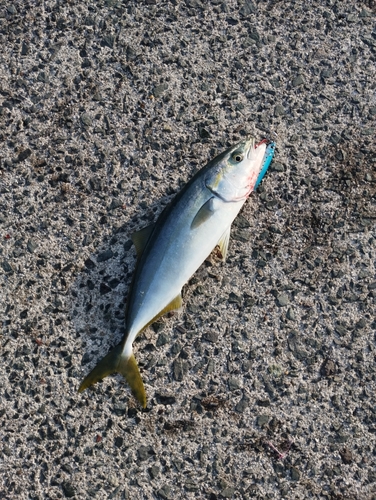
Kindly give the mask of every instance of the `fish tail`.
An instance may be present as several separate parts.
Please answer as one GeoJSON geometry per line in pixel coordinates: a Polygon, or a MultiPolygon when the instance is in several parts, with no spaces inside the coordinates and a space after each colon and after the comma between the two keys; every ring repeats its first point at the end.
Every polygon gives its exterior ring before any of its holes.
{"type": "Polygon", "coordinates": [[[114,373],[119,373],[123,375],[127,381],[135,397],[145,409],[146,405],[146,394],[143,383],[136,360],[132,352],[128,357],[123,355],[123,348],[122,344],[119,344],[102,359],[86,377],[81,384],[77,392],[83,392],[84,390],[97,382],[114,373]]]}

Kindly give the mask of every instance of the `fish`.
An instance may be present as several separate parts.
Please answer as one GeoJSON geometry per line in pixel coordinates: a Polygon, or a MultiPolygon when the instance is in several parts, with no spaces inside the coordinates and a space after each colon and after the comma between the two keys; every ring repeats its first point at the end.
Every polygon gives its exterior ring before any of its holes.
{"type": "Polygon", "coordinates": [[[132,238],[137,254],[137,261],[128,296],[125,315],[125,333],[122,341],[105,356],[83,380],[78,389],[79,393],[113,373],[119,373],[124,376],[134,396],[144,409],[148,405],[145,389],[133,351],[133,342],[140,333],[164,314],[182,307],[181,290],[218,244],[223,262],[227,255],[232,223],[249,196],[260,183],[273,158],[276,143],[266,139],[257,143],[253,137],[248,137],[220,154],[198,171],[162,212],[156,222],[134,233],[132,238]]]}

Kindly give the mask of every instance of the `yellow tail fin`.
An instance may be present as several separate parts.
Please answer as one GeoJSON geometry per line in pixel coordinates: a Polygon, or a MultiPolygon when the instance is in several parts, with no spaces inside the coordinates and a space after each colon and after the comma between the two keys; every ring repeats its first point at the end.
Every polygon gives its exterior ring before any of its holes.
{"type": "Polygon", "coordinates": [[[90,386],[110,375],[117,372],[123,375],[127,381],[135,397],[145,409],[146,405],[146,395],[143,383],[136,360],[132,353],[130,357],[126,358],[122,356],[123,346],[119,344],[97,364],[95,368],[88,374],[79,387],[78,392],[81,392],[90,386]]]}

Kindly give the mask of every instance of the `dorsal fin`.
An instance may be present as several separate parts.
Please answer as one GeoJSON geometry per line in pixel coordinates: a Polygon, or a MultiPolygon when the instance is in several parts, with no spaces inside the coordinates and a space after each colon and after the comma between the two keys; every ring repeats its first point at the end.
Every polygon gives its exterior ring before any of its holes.
{"type": "Polygon", "coordinates": [[[225,261],[227,256],[229,241],[230,238],[231,224],[220,239],[218,243],[219,248],[222,256],[222,261],[225,261]]]}
{"type": "Polygon", "coordinates": [[[138,259],[141,256],[149,238],[155,226],[154,222],[153,224],[150,225],[145,227],[138,231],[134,232],[131,236],[131,238],[135,246],[138,259]]]}

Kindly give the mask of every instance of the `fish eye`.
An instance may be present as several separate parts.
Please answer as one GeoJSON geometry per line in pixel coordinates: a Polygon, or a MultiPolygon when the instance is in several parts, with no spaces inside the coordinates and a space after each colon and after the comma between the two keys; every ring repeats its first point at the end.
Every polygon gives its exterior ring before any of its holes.
{"type": "Polygon", "coordinates": [[[238,152],[234,152],[232,156],[233,159],[238,163],[239,163],[243,160],[244,156],[240,153],[238,152]]]}

